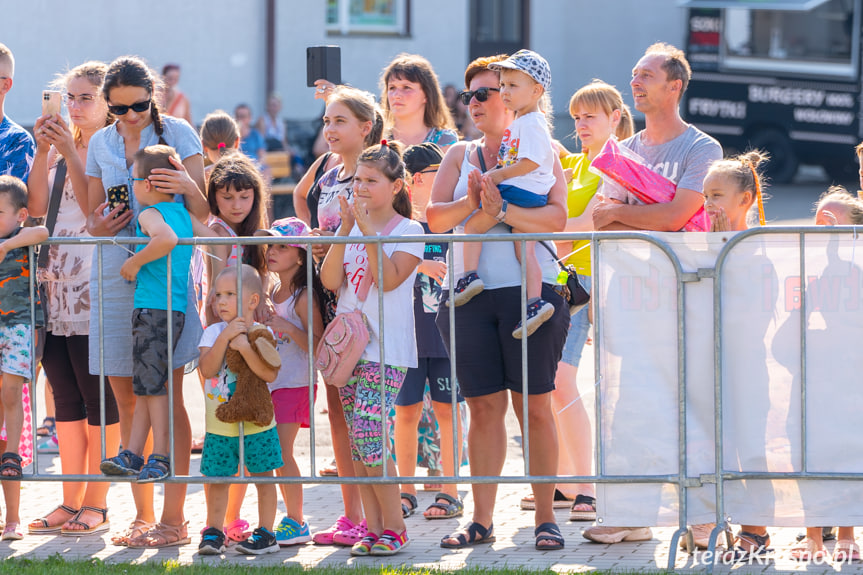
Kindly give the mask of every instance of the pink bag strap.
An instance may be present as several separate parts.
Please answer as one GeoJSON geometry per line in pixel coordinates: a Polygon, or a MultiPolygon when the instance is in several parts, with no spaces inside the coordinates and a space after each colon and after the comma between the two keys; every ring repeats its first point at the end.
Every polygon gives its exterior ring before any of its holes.
{"type": "MultiPolygon", "coordinates": [[[[362,303],[365,301],[368,295],[372,281],[372,276],[370,268],[366,273],[360,283],[357,294],[358,302],[362,303]]],[[[388,236],[393,230],[401,221],[404,217],[397,213],[388,223],[379,235],[382,236],[388,236]]]]}

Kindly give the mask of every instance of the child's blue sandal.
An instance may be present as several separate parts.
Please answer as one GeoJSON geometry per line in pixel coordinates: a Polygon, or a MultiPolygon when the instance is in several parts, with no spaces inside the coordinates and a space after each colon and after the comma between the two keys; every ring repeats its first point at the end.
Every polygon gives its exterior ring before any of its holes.
{"type": "Polygon", "coordinates": [[[138,476],[138,483],[145,483],[160,481],[168,477],[170,470],[170,458],[166,456],[158,454],[151,454],[148,459],[146,464],[142,467],[138,476]]]}
{"type": "Polygon", "coordinates": [[[129,476],[139,474],[145,462],[142,457],[128,450],[123,450],[117,456],[103,460],[100,464],[100,469],[104,475],[119,476],[129,476]]]}

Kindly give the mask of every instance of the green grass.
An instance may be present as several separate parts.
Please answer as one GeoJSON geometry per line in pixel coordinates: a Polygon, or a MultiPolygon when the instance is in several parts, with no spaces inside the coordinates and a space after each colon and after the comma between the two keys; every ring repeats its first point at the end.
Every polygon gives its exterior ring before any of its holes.
{"type": "MultiPolygon", "coordinates": [[[[12,558],[0,561],[0,574],[29,575],[77,575],[85,572],[89,575],[118,574],[123,575],[162,575],[166,574],[203,575],[306,575],[312,570],[297,566],[276,565],[253,567],[247,565],[180,564],[174,560],[162,563],[148,562],[137,564],[109,563],[96,559],[85,561],[65,561],[58,555],[44,560],[37,560],[12,558]]],[[[551,569],[531,570],[523,567],[515,568],[494,569],[470,567],[453,571],[387,566],[346,566],[342,567],[325,566],[313,568],[314,575],[520,575],[560,575],[551,569]]],[[[596,575],[603,575],[612,572],[602,571],[591,571],[596,575]]],[[[664,571],[652,571],[656,574],[667,573],[664,571]]]]}
{"type": "MultiPolygon", "coordinates": [[[[310,571],[298,566],[277,565],[254,567],[247,565],[218,565],[206,564],[186,565],[171,561],[163,563],[148,562],[139,564],[107,563],[97,559],[86,561],[64,561],[59,555],[45,560],[9,559],[0,562],[0,574],[29,575],[77,575],[85,572],[89,575],[117,574],[126,575],[157,575],[168,574],[199,575],[304,575],[310,571]]],[[[467,568],[455,571],[442,571],[404,567],[383,566],[331,567],[314,567],[314,575],[439,575],[443,573],[465,575],[559,575],[551,570],[532,570],[524,568],[503,569],[467,568]]],[[[593,571],[594,574],[601,575],[608,572],[593,571]]]]}

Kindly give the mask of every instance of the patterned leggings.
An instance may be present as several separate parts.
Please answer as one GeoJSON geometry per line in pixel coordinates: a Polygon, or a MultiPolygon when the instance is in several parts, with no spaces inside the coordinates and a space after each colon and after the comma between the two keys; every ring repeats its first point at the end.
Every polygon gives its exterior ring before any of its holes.
{"type": "Polygon", "coordinates": [[[384,383],[386,405],[381,408],[381,376],[379,363],[360,360],[348,384],[339,391],[351,443],[352,459],[361,462],[368,467],[380,466],[383,462],[383,441],[382,414],[388,413],[392,409],[408,369],[386,365],[384,383]]]}

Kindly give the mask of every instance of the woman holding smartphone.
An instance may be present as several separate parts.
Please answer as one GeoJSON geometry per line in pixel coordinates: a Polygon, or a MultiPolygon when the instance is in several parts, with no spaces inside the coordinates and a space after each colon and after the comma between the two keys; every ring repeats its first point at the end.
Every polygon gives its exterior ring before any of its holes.
{"type": "MultiPolygon", "coordinates": [[[[63,473],[77,475],[90,474],[100,475],[99,464],[101,458],[99,377],[88,372],[87,357],[90,307],[89,288],[93,245],[55,245],[42,248],[48,251],[47,258],[40,256],[38,274],[45,296],[46,337],[42,365],[53,388],[56,410],[56,430],[63,473]]],[[[58,206],[52,210],[56,215],[48,220],[52,236],[73,237],[89,237],[86,228],[88,202],[85,169],[88,146],[92,135],[114,121],[100,92],[107,67],[103,62],[87,62],[74,68],[57,80],[56,87],[61,88],[69,111],[70,125],[60,117],[58,107],[36,120],[34,130],[37,147],[28,181],[28,209],[32,217],[43,217],[48,212],[51,190],[56,190],[55,178],[63,177],[58,206]]],[[[64,482],[62,503],[49,513],[29,524],[29,533],[39,534],[63,532],[75,535],[102,531],[107,527],[105,513],[108,484],[103,482],[64,482]]],[[[117,406],[111,388],[106,388],[105,393],[106,449],[111,452],[117,449],[120,439],[117,406]]]]}
{"type": "MultiPolygon", "coordinates": [[[[157,76],[138,57],[121,57],[110,64],[106,73],[102,93],[117,121],[93,135],[90,141],[86,173],[88,177],[88,231],[94,236],[125,238],[135,236],[135,225],[140,208],[132,192],[132,157],[142,147],[163,143],[176,149],[183,161],[175,164],[175,170],[155,170],[149,180],[158,190],[179,195],[192,215],[204,223],[209,212],[204,193],[204,168],[201,142],[196,132],[184,121],[160,114],[155,98],[158,86],[157,76]],[[116,199],[110,208],[107,199],[116,199]]],[[[98,249],[94,254],[90,287],[90,301],[101,302],[102,320],[100,325],[98,304],[91,308],[89,359],[89,371],[97,375],[103,368],[118,402],[122,444],[128,446],[135,403],[132,387],[132,335],[130,322],[135,284],[122,279],[118,271],[130,254],[128,246],[119,244],[102,247],[102,285],[98,284],[98,249]]],[[[114,542],[132,547],[162,547],[183,544],[189,541],[183,510],[186,484],[166,484],[163,511],[160,523],[155,523],[152,486],[132,485],[137,518],[126,532],[114,542]]],[[[176,474],[188,475],[191,449],[191,429],[182,394],[183,366],[198,357],[197,345],[203,330],[199,322],[187,322],[173,354],[173,393],[174,461],[176,474]]],[[[187,291],[189,309],[194,309],[194,290],[190,285],[187,291]]]]}

